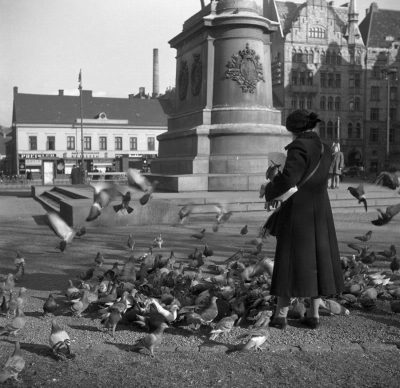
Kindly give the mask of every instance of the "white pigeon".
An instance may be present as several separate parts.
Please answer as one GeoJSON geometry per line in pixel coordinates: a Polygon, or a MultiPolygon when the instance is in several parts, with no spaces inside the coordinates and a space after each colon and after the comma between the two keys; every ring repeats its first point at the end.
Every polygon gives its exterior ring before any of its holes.
{"type": "Polygon", "coordinates": [[[101,215],[102,210],[110,204],[110,202],[114,200],[117,196],[121,194],[117,189],[115,184],[108,182],[104,182],[102,183],[91,186],[94,188],[94,201],[90,209],[89,214],[86,219],[86,221],[93,221],[101,215]]]}
{"type": "Polygon", "coordinates": [[[143,194],[139,201],[141,205],[145,205],[150,199],[159,181],[150,182],[146,177],[141,174],[139,170],[131,168],[129,168],[126,173],[129,186],[143,193],[143,194]]]}

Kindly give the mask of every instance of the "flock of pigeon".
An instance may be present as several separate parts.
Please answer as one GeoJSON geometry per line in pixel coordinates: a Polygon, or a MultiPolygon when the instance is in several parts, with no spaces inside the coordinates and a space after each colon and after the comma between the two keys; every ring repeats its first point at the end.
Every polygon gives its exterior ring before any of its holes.
{"type": "MultiPolygon", "coordinates": [[[[106,330],[115,338],[117,325],[127,325],[134,330],[147,331],[131,348],[132,352],[147,349],[153,358],[155,348],[161,344],[164,330],[176,326],[185,326],[195,334],[200,328],[208,333],[211,342],[239,325],[247,329],[247,337],[243,343],[234,347],[236,351],[260,350],[269,337],[269,323],[275,304],[275,299],[270,293],[270,285],[274,262],[263,253],[264,231],[260,227],[260,233],[224,261],[217,264],[210,259],[215,253],[205,240],[206,229],[189,235],[199,245],[186,257],[177,259],[173,250],[166,257],[160,253],[164,242],[161,234],[149,242],[148,252],[136,256],[134,235],[129,234],[126,245],[131,254],[122,267],[117,262],[110,268],[105,263],[103,255],[99,251],[95,256],[90,268],[69,281],[60,298],[51,293],[43,305],[43,316],[52,316],[49,331],[49,349],[57,360],[67,360],[75,357],[68,332],[57,322],[57,316],[68,314],[78,317],[87,315],[98,318],[106,330]]],[[[373,232],[369,231],[366,235],[356,237],[359,243],[348,246],[355,251],[354,255],[341,257],[341,261],[346,288],[344,293],[333,298],[323,298],[320,308],[328,314],[348,315],[351,305],[370,310],[379,299],[389,300],[393,312],[400,313],[400,276],[396,275],[400,268],[400,262],[394,245],[382,252],[374,252],[369,245],[373,232]],[[369,267],[376,259],[390,262],[387,271],[373,272],[369,267]]],[[[18,251],[14,262],[17,270],[0,279],[0,312],[10,320],[0,331],[1,336],[17,336],[24,328],[26,321],[24,313],[26,288],[22,287],[25,274],[25,259],[18,251]]],[[[101,216],[102,210],[120,195],[123,201],[114,207],[115,212],[126,211],[129,215],[133,210],[130,206],[130,193],[121,194],[117,185],[108,184],[97,187],[87,222],[101,216]]],[[[83,227],[78,230],[69,227],[56,213],[48,213],[49,222],[61,239],[60,250],[64,251],[75,236],[83,236],[86,231],[83,227]]],[[[17,339],[13,354],[9,357],[0,373],[0,383],[12,378],[16,379],[26,365],[17,339]]],[[[129,186],[142,192],[140,203],[145,206],[153,194],[156,184],[152,184],[135,170],[127,170],[129,186]]],[[[234,214],[220,204],[216,209],[216,216],[212,228],[215,234],[234,214]]],[[[307,303],[303,298],[293,298],[289,317],[300,318],[306,313],[307,303]]],[[[182,224],[190,222],[193,205],[187,205],[179,210],[179,219],[182,224]]],[[[366,206],[365,193],[358,187],[348,191],[366,206]]],[[[388,222],[396,213],[388,208],[385,213],[380,212],[381,225],[388,222]]],[[[250,229],[245,224],[237,233],[247,238],[250,229]]]]}

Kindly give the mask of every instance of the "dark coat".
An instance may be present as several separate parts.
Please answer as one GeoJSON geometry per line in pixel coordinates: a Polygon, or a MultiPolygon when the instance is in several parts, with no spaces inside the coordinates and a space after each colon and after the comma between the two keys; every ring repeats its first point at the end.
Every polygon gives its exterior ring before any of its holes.
{"type": "Polygon", "coordinates": [[[301,186],[297,192],[284,202],[279,216],[274,268],[272,277],[271,294],[278,296],[295,297],[309,297],[335,295],[342,292],[344,286],[336,233],[327,188],[328,173],[332,158],[330,147],[324,144],[324,153],[321,155],[321,141],[318,135],[313,132],[306,132],[301,134],[291,143],[286,147],[287,153],[286,161],[281,175],[277,176],[274,181],[267,185],[265,199],[269,201],[279,196],[308,176],[316,166],[321,156],[321,161],[319,167],[311,178],[301,186]]]}

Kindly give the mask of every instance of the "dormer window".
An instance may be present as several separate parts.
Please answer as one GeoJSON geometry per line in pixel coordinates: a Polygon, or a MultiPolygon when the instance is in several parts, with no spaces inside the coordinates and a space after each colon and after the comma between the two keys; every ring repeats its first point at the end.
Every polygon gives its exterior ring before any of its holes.
{"type": "Polygon", "coordinates": [[[324,39],[326,36],[326,32],[324,28],[320,27],[311,27],[309,30],[309,37],[311,38],[324,39]]]}

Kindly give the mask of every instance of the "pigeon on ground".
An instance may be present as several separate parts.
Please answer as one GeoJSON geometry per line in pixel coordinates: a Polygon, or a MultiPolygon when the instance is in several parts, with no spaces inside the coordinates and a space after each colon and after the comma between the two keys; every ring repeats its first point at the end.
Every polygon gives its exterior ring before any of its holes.
{"type": "Polygon", "coordinates": [[[203,250],[203,254],[205,257],[209,257],[213,256],[214,252],[213,251],[208,245],[209,244],[205,243],[205,246],[203,250]]]}
{"type": "Polygon", "coordinates": [[[4,366],[0,372],[0,383],[5,383],[7,380],[12,379],[18,381],[18,375],[22,372],[25,367],[25,361],[23,357],[20,349],[20,345],[19,341],[16,341],[14,351],[12,355],[8,358],[4,366]]]}
{"type": "Polygon", "coordinates": [[[248,232],[248,226],[247,224],[241,228],[240,233],[242,236],[247,234],[248,232]]]}
{"type": "Polygon", "coordinates": [[[151,357],[154,358],[154,348],[159,345],[161,344],[162,340],[163,333],[166,328],[168,328],[168,325],[164,322],[162,322],[158,328],[154,331],[151,333],[140,339],[133,345],[132,350],[133,351],[139,350],[145,348],[149,350],[150,352],[151,357]]]}
{"type": "Polygon", "coordinates": [[[247,342],[243,345],[239,347],[239,351],[248,351],[254,349],[260,351],[262,351],[261,346],[266,342],[270,335],[270,333],[269,329],[265,328],[256,328],[258,329],[253,329],[248,333],[249,338],[247,342]]]}
{"type": "Polygon", "coordinates": [[[85,220],[89,222],[94,220],[98,218],[101,214],[103,209],[109,205],[111,201],[112,201],[120,194],[116,187],[113,183],[106,182],[102,182],[104,183],[94,185],[92,184],[93,189],[94,187],[94,201],[90,209],[89,214],[85,220]]]}
{"type": "Polygon", "coordinates": [[[26,317],[23,312],[24,311],[20,310],[17,306],[17,310],[16,315],[13,320],[4,327],[4,328],[0,329],[0,335],[11,335],[15,336],[16,335],[25,327],[26,321],[26,317]]]}
{"type": "Polygon", "coordinates": [[[201,317],[204,321],[207,324],[211,323],[218,315],[218,307],[216,302],[218,298],[217,296],[212,296],[209,304],[204,308],[198,312],[201,317]]]}
{"type": "Polygon", "coordinates": [[[51,348],[54,355],[58,360],[62,359],[62,360],[74,358],[75,356],[71,351],[71,343],[70,338],[67,332],[59,326],[55,319],[52,322],[51,332],[49,338],[49,343],[51,348]]]}
{"type": "Polygon", "coordinates": [[[70,308],[73,316],[80,317],[83,312],[88,308],[89,304],[88,296],[89,292],[88,290],[84,290],[83,293],[82,298],[74,301],[70,308]]]}
{"type": "Polygon", "coordinates": [[[76,230],[69,226],[57,213],[53,212],[48,212],[48,218],[50,225],[55,232],[62,240],[59,245],[59,249],[63,252],[66,248],[67,244],[71,243],[75,236],[81,236],[87,232],[84,226],[78,230],[76,230]]]}
{"type": "Polygon", "coordinates": [[[76,287],[74,285],[71,279],[67,281],[69,285],[65,292],[65,296],[66,296],[68,300],[73,300],[78,299],[81,297],[81,293],[79,289],[76,287]]]}
{"type": "Polygon", "coordinates": [[[161,232],[157,237],[154,238],[153,243],[153,247],[157,247],[161,249],[162,247],[162,243],[163,245],[164,241],[162,238],[161,232]]]}
{"type": "Polygon", "coordinates": [[[367,232],[363,235],[359,236],[355,236],[354,238],[360,241],[365,242],[369,241],[370,240],[372,235],[372,231],[371,230],[367,232]]]}
{"type": "Polygon", "coordinates": [[[386,224],[390,222],[394,216],[398,214],[400,211],[400,204],[398,204],[394,205],[388,206],[384,212],[380,209],[376,209],[379,213],[378,218],[375,220],[371,221],[372,223],[373,224],[377,226],[381,226],[386,224]]]}
{"type": "Polygon", "coordinates": [[[120,312],[118,308],[111,307],[106,315],[101,321],[105,328],[107,329],[111,328],[112,330],[112,337],[115,338],[115,332],[117,324],[121,321],[122,317],[121,310],[120,312]]]}
{"type": "Polygon", "coordinates": [[[134,210],[129,204],[131,200],[131,195],[130,191],[128,191],[122,196],[122,200],[121,204],[115,205],[113,207],[115,212],[118,212],[124,210],[129,214],[131,214],[133,211],[134,210]]]}
{"type": "Polygon", "coordinates": [[[348,187],[347,191],[348,190],[352,196],[358,200],[358,203],[363,203],[366,212],[367,210],[367,203],[363,184],[360,184],[357,188],[353,187],[348,187]]]}
{"type": "Polygon", "coordinates": [[[58,310],[59,306],[56,301],[53,294],[51,293],[50,292],[48,299],[44,302],[43,307],[44,316],[45,315],[51,314],[54,315],[57,310],[58,310]]]}
{"type": "Polygon", "coordinates": [[[100,266],[104,264],[104,258],[102,254],[100,253],[102,252],[97,252],[97,254],[94,260],[95,264],[99,265],[100,266]]]}
{"type": "Polygon", "coordinates": [[[132,252],[134,248],[136,243],[133,237],[133,234],[130,233],[128,237],[127,244],[128,247],[132,252]]]}
{"type": "Polygon", "coordinates": [[[159,182],[157,181],[150,182],[146,177],[141,174],[139,170],[129,168],[126,173],[128,181],[128,185],[139,191],[143,193],[142,197],[139,200],[140,204],[143,205],[147,204],[151,197],[155,189],[159,182]]]}
{"type": "Polygon", "coordinates": [[[199,240],[203,240],[205,236],[206,229],[203,228],[199,233],[195,233],[191,235],[191,237],[195,238],[199,240]]]}
{"type": "Polygon", "coordinates": [[[235,323],[238,318],[238,314],[232,314],[232,315],[221,319],[216,325],[210,332],[210,340],[215,340],[220,334],[224,333],[228,333],[233,327],[235,323]]]}

